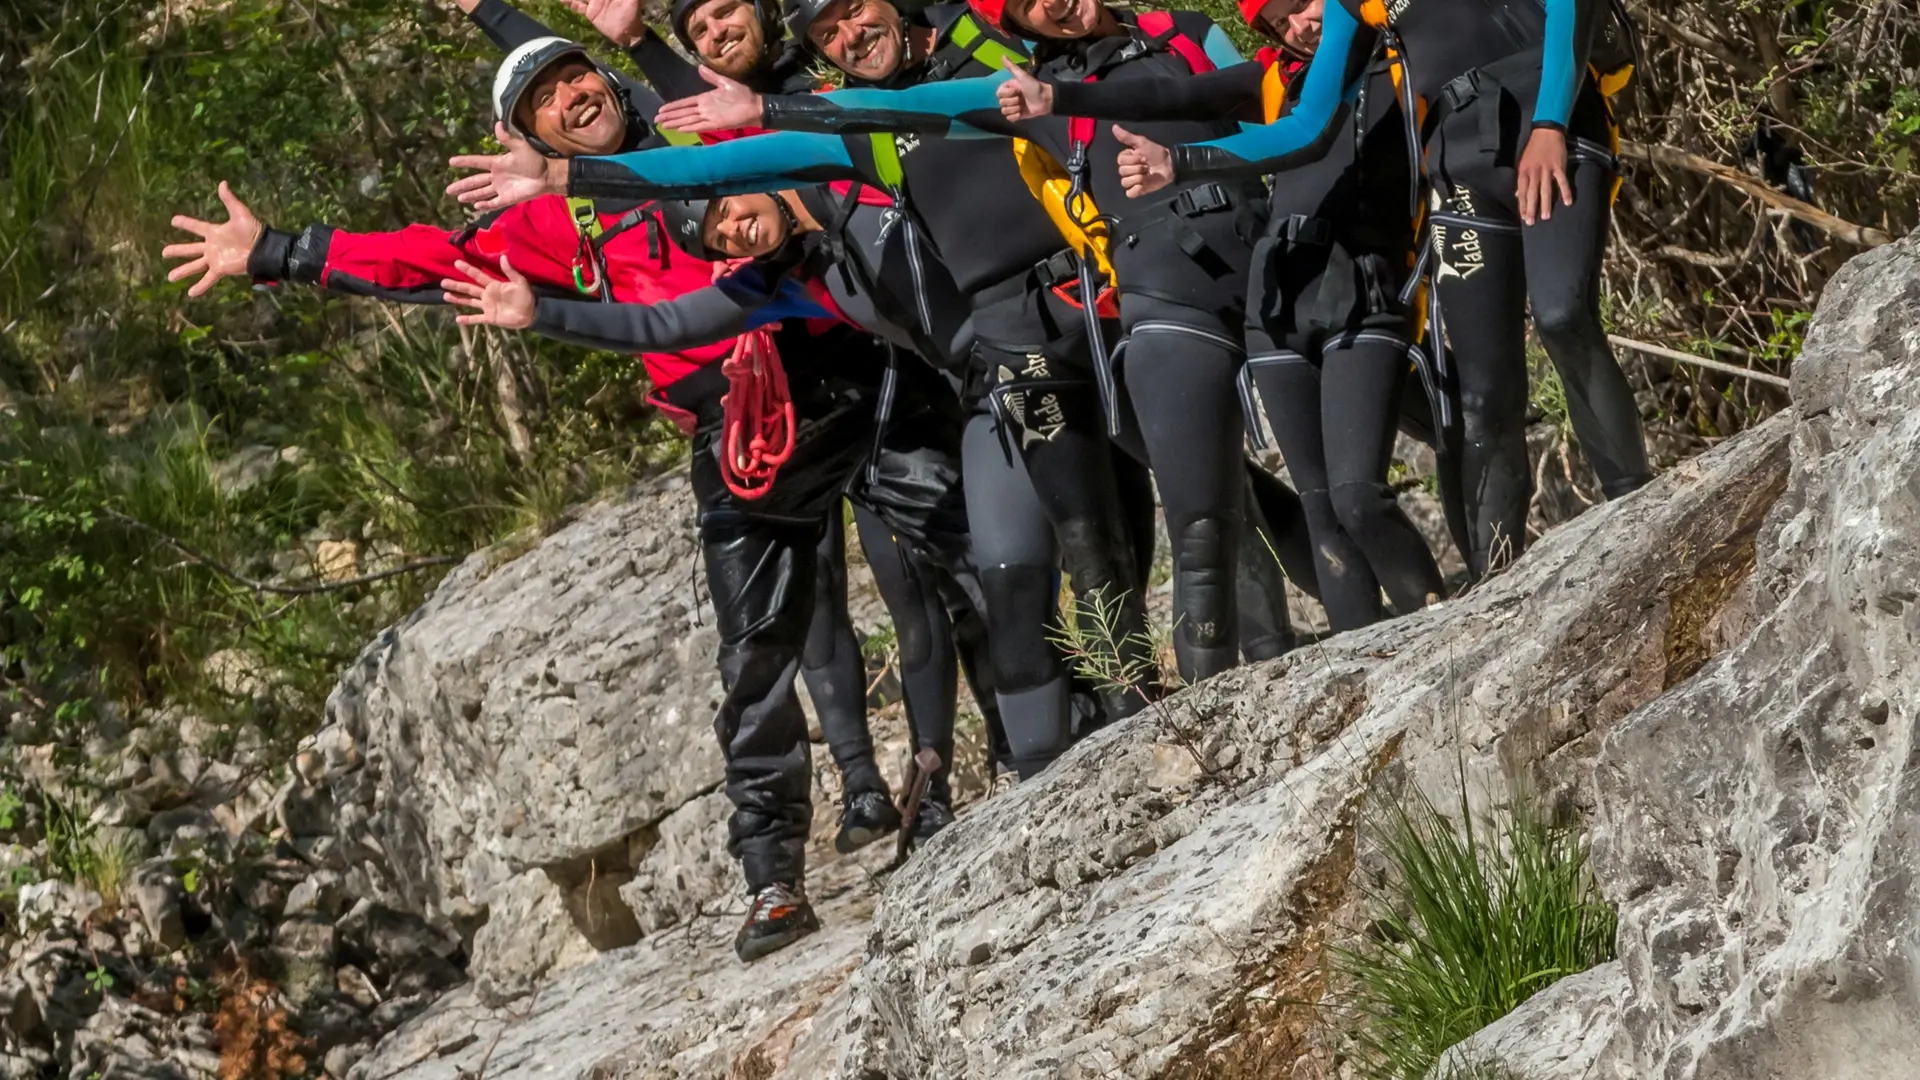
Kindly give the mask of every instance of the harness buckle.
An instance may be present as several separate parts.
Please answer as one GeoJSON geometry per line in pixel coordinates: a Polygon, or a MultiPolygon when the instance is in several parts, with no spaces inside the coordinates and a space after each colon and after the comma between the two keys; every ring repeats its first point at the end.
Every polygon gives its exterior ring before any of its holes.
{"type": "Polygon", "coordinates": [[[1079,261],[1071,250],[1064,249],[1035,264],[1033,271],[1039,278],[1041,283],[1049,288],[1079,278],[1079,261]]]}
{"type": "Polygon", "coordinates": [[[1231,208],[1233,204],[1231,197],[1224,186],[1217,182],[1209,183],[1182,191],[1172,202],[1173,211],[1184,217],[1194,217],[1212,212],[1231,208]]]}
{"type": "Polygon", "coordinates": [[[1327,219],[1303,214],[1291,214],[1278,228],[1277,235],[1291,244],[1318,246],[1329,244],[1332,239],[1332,225],[1327,219]]]}
{"type": "Polygon", "coordinates": [[[1441,92],[1451,110],[1457,111],[1472,103],[1479,95],[1481,90],[1481,70],[1476,68],[1463,73],[1447,83],[1441,92]]]}

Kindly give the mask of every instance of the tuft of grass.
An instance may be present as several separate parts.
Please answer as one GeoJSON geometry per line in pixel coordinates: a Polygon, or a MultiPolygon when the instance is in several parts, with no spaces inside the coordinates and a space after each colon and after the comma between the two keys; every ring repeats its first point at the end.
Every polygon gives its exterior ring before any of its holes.
{"type": "Polygon", "coordinates": [[[1349,985],[1347,1036],[1354,1045],[1360,1075],[1368,1080],[1423,1080],[1447,1049],[1503,1016],[1549,984],[1613,958],[1617,916],[1599,895],[1589,867],[1587,844],[1576,830],[1546,821],[1521,802],[1497,821],[1475,821],[1462,798],[1459,827],[1417,791],[1376,824],[1389,867],[1386,884],[1371,897],[1372,928],[1361,945],[1333,951],[1333,965],[1349,985]]]}

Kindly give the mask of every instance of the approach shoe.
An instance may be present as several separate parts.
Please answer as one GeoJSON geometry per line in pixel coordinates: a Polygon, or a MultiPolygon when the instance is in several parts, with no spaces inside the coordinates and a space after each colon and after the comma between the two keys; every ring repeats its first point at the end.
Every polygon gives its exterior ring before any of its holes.
{"type": "Polygon", "coordinates": [[[915,846],[925,842],[933,836],[953,823],[955,819],[953,812],[946,803],[929,798],[923,800],[919,807],[914,825],[912,839],[915,846]]]}
{"type": "Polygon", "coordinates": [[[840,827],[835,840],[835,850],[841,854],[850,854],[897,830],[901,823],[900,814],[887,795],[877,791],[865,790],[848,793],[843,803],[840,827]]]}
{"type": "Polygon", "coordinates": [[[753,892],[745,922],[736,935],[735,948],[740,961],[749,963],[779,950],[820,929],[821,925],[803,890],[777,883],[753,892]]]}

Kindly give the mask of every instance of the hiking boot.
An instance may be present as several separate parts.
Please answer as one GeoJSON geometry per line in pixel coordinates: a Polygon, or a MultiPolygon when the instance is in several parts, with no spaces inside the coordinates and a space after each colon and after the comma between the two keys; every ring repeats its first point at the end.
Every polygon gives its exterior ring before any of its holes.
{"type": "Polygon", "coordinates": [[[913,827],[913,843],[917,845],[924,842],[953,823],[955,819],[952,811],[946,803],[929,798],[922,801],[913,827]]]}
{"type": "Polygon", "coordinates": [[[886,794],[876,791],[865,790],[850,792],[844,800],[840,826],[835,842],[835,848],[841,855],[849,854],[898,829],[901,823],[900,814],[886,794]]]}
{"type": "Polygon", "coordinates": [[[820,929],[820,922],[806,898],[803,890],[776,883],[752,893],[747,918],[735,938],[736,953],[741,961],[750,962],[775,952],[820,929]]]}

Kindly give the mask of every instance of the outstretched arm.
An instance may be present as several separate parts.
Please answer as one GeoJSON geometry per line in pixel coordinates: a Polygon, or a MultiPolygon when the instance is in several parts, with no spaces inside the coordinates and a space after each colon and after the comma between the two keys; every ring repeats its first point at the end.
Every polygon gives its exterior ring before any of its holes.
{"type": "Polygon", "coordinates": [[[1266,68],[1259,63],[1245,62],[1186,78],[1174,79],[1059,83],[1052,86],[1052,113],[1133,122],[1230,119],[1257,124],[1262,120],[1262,85],[1266,68]]]}
{"type": "Polygon", "coordinates": [[[1373,49],[1375,32],[1361,25],[1342,3],[1327,4],[1320,45],[1306,73],[1301,95],[1293,110],[1277,120],[1222,139],[1170,148],[1172,176],[1180,180],[1207,178],[1249,178],[1276,172],[1322,157],[1344,128],[1373,49]]]}
{"type": "Polygon", "coordinates": [[[699,132],[758,126],[781,130],[836,134],[895,132],[952,138],[1023,134],[1020,126],[1002,116],[996,89],[1007,77],[1006,73],[923,84],[900,90],[852,89],[828,93],[760,94],[739,83],[703,70],[702,79],[713,87],[706,93],[668,104],[660,113],[660,124],[682,131],[699,132]]]}
{"type": "Polygon", "coordinates": [[[869,153],[855,154],[852,141],[835,136],[801,133],[778,133],[700,147],[673,147],[605,157],[576,158],[564,163],[566,193],[573,196],[628,199],[709,198],[719,195],[779,191],[800,185],[846,180],[884,186],[869,153]]]}
{"type": "Polygon", "coordinates": [[[544,37],[556,36],[555,31],[536,18],[501,0],[456,0],[457,5],[497,48],[504,52],[508,52],[528,42],[544,37]]]}

